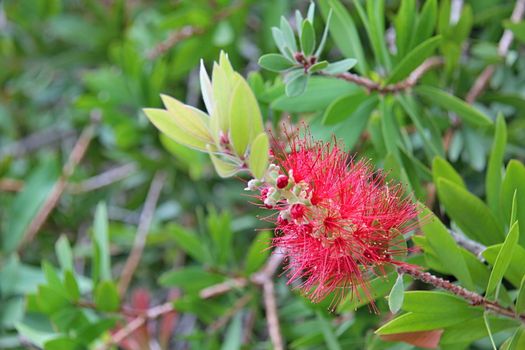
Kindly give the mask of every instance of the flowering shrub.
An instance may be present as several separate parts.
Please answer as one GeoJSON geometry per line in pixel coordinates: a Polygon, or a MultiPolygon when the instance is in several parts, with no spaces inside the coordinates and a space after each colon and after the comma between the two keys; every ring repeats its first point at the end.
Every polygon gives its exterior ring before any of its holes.
{"type": "Polygon", "coordinates": [[[523,67],[524,1],[319,0],[315,2],[259,1],[181,1],[177,2],[109,1],[5,0],[0,7],[0,131],[0,348],[12,349],[264,349],[525,349],[525,199],[523,67]]]}

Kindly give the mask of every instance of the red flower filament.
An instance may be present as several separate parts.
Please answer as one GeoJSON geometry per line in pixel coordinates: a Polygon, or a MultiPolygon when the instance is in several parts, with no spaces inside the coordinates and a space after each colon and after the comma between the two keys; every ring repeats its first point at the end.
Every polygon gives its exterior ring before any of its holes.
{"type": "Polygon", "coordinates": [[[334,291],[338,301],[348,293],[358,298],[364,297],[372,301],[372,295],[367,284],[371,277],[385,274],[385,266],[404,263],[393,260],[394,256],[405,252],[402,235],[414,228],[413,223],[417,213],[416,205],[409,199],[402,197],[403,187],[388,184],[383,173],[377,172],[366,162],[353,160],[336,142],[326,143],[313,141],[308,134],[305,138],[289,137],[289,151],[285,153],[283,145],[274,150],[276,164],[271,165],[264,181],[260,182],[261,199],[267,208],[279,211],[274,217],[276,235],[272,244],[285,254],[287,263],[286,270],[290,283],[296,284],[313,302],[318,302],[334,291]]]}

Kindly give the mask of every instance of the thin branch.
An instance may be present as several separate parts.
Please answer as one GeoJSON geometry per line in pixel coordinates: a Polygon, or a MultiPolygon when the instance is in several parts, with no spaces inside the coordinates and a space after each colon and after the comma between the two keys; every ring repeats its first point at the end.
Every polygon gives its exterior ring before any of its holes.
{"type": "Polygon", "coordinates": [[[9,156],[15,157],[15,158],[24,156],[32,152],[58,143],[67,139],[73,138],[76,134],[76,130],[70,130],[62,128],[51,127],[51,128],[36,132],[12,144],[8,145],[2,150],[0,150],[0,159],[9,156]]]}
{"type": "Polygon", "coordinates": [[[124,179],[134,173],[138,169],[134,163],[129,163],[111,169],[100,174],[94,176],[79,183],[69,183],[66,190],[72,194],[79,194],[93,191],[112,184],[119,181],[124,179]]]}
{"type": "Polygon", "coordinates": [[[440,289],[446,290],[466,300],[475,306],[481,306],[485,309],[500,315],[519,320],[523,323],[525,323],[525,314],[518,314],[509,307],[504,307],[496,301],[489,300],[486,298],[474,292],[460,286],[454,284],[449,281],[433,275],[427,272],[424,272],[415,267],[407,266],[399,266],[398,269],[399,273],[404,273],[411,276],[416,279],[440,289]]]}
{"type": "Polygon", "coordinates": [[[225,313],[225,314],[215,321],[207,328],[207,332],[212,333],[220,329],[225,326],[230,319],[238,312],[247,305],[252,298],[251,294],[246,294],[235,302],[232,308],[225,313]]]}
{"type": "Polygon", "coordinates": [[[205,288],[200,291],[199,296],[203,299],[207,299],[224,294],[234,289],[238,289],[246,287],[248,283],[248,279],[244,278],[233,278],[235,279],[230,279],[222,283],[216,284],[209,287],[205,288]]]}
{"type": "Polygon", "coordinates": [[[459,245],[474,254],[480,261],[484,262],[485,260],[481,254],[486,250],[486,246],[482,245],[482,244],[470,239],[469,238],[454,231],[449,229],[450,234],[456,242],[459,245]]]}
{"type": "Polygon", "coordinates": [[[7,179],[0,179],[0,191],[11,192],[17,192],[21,191],[24,185],[24,181],[13,179],[5,178],[7,179]]]}
{"type": "Polygon", "coordinates": [[[411,88],[418,82],[425,73],[434,68],[443,65],[444,61],[442,57],[430,57],[419,66],[404,80],[395,84],[384,85],[361,76],[349,72],[332,75],[323,74],[331,77],[332,76],[364,87],[371,92],[377,92],[381,94],[394,93],[402,92],[411,88]]]}
{"type": "Polygon", "coordinates": [[[159,197],[166,178],[166,172],[157,172],[153,179],[147,195],[143,210],[140,216],[137,232],[132,250],[127,260],[122,272],[118,287],[121,295],[125,292],[140,261],[146,241],[146,237],[148,233],[159,197]]]}
{"type": "MultiPolygon", "coordinates": [[[[466,101],[471,104],[476,100],[479,95],[483,92],[492,76],[495,71],[495,65],[491,64],[484,69],[471,88],[466,97],[466,101]]],[[[503,34],[499,42],[498,49],[498,55],[503,58],[508,52],[514,37],[512,30],[506,29],[503,34]]],[[[517,0],[511,16],[510,21],[515,23],[520,21],[523,17],[525,12],[525,0],[517,0]]]]}
{"type": "Polygon", "coordinates": [[[56,183],[39,211],[30,224],[24,235],[24,238],[19,246],[18,251],[29,242],[31,242],[47,219],[50,214],[57,204],[66,187],[68,180],[74,172],[76,167],[83,158],[89,146],[94,135],[95,127],[97,120],[93,120],[89,125],[85,127],[74,146],[66,163],[63,167],[61,175],[56,183]]]}
{"type": "Polygon", "coordinates": [[[276,350],[280,350],[284,349],[283,342],[280,330],[280,324],[278,316],[277,308],[277,304],[275,296],[274,284],[273,280],[270,279],[263,284],[263,295],[265,307],[267,323],[268,328],[271,341],[274,349],[276,350]]]}

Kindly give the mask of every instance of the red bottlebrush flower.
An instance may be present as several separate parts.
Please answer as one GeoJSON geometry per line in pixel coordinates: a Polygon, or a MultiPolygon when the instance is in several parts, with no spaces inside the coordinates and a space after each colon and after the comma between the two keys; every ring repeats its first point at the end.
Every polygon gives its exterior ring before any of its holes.
{"type": "Polygon", "coordinates": [[[283,145],[274,150],[276,164],[284,174],[288,174],[290,185],[284,190],[275,189],[279,195],[273,208],[280,212],[275,221],[276,229],[275,247],[280,248],[286,256],[289,283],[297,282],[306,295],[315,303],[335,291],[338,299],[350,292],[354,297],[372,299],[368,284],[370,277],[386,273],[384,268],[389,265],[404,264],[391,259],[397,254],[403,253],[404,249],[394,243],[396,239],[404,241],[401,235],[413,229],[413,220],[417,215],[417,207],[409,198],[403,198],[403,187],[388,184],[383,173],[376,171],[367,162],[354,160],[335,142],[314,142],[311,135],[302,138],[295,136],[289,137],[289,151],[283,145]],[[364,291],[364,295],[358,294],[358,286],[364,291]]]}
{"type": "Polygon", "coordinates": [[[289,183],[288,178],[286,175],[279,175],[276,180],[276,184],[277,188],[281,189],[285,188],[288,184],[289,183]]]}

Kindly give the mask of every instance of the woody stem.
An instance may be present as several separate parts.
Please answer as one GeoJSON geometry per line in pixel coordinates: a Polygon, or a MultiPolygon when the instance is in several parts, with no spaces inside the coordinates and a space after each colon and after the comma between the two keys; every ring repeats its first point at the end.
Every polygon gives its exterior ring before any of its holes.
{"type": "Polygon", "coordinates": [[[504,307],[496,301],[490,300],[477,293],[460,286],[454,284],[449,281],[426,272],[424,272],[415,267],[409,266],[398,266],[398,272],[406,274],[416,279],[440,289],[444,289],[466,300],[474,306],[481,306],[486,310],[491,311],[497,314],[511,318],[520,320],[523,323],[525,323],[525,315],[517,313],[509,307],[504,307]]]}

